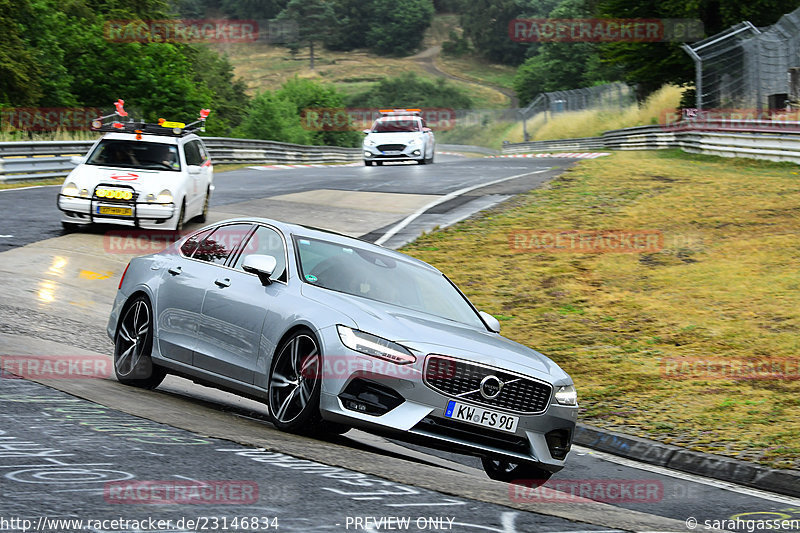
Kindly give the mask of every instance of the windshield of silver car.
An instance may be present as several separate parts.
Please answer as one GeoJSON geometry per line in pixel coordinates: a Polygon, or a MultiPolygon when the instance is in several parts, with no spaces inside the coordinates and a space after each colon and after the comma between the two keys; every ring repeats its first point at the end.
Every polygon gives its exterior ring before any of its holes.
{"type": "Polygon", "coordinates": [[[476,327],[484,327],[475,310],[447,278],[440,273],[393,256],[355,247],[310,238],[296,237],[295,242],[300,265],[301,276],[306,283],[332,290],[410,309],[476,327]]]}

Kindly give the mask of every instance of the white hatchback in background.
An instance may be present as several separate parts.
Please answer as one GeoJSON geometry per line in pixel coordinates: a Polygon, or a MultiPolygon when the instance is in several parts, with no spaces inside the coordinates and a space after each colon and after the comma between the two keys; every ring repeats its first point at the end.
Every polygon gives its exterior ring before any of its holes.
{"type": "Polygon", "coordinates": [[[213,191],[213,167],[207,150],[199,136],[184,130],[167,128],[157,124],[127,123],[117,132],[110,132],[93,145],[87,156],[73,159],[78,165],[66,178],[58,198],[58,208],[63,212],[62,225],[68,229],[95,223],[115,224],[150,229],[181,230],[184,222],[194,218],[205,223],[210,196],[213,191]]]}
{"type": "Polygon", "coordinates": [[[364,130],[366,136],[363,142],[363,158],[366,166],[377,165],[382,165],[384,161],[415,161],[419,164],[432,164],[434,160],[435,144],[434,134],[431,129],[426,127],[418,109],[403,109],[401,110],[381,110],[382,116],[375,121],[371,129],[364,130]]]}

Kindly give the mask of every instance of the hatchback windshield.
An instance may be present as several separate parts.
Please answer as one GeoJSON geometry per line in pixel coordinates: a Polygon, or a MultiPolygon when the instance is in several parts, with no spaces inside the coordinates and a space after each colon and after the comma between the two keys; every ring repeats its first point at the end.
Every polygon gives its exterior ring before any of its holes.
{"type": "Polygon", "coordinates": [[[453,285],[442,274],[385,254],[320,240],[298,237],[295,241],[299,259],[301,274],[306,282],[321,287],[422,312],[476,327],[483,327],[483,324],[471,306],[453,285]]]}
{"type": "Polygon", "coordinates": [[[385,120],[380,120],[376,121],[372,130],[373,133],[413,132],[418,132],[420,129],[419,120],[414,118],[399,118],[401,119],[385,120]]]}
{"type": "Polygon", "coordinates": [[[138,141],[116,140],[107,139],[101,141],[87,161],[91,165],[103,165],[130,168],[140,168],[175,171],[180,171],[181,168],[176,145],[138,141]]]}

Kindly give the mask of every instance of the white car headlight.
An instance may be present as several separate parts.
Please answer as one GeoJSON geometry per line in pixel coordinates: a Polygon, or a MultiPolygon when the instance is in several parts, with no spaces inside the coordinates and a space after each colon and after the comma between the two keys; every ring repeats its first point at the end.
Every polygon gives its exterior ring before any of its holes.
{"type": "Polygon", "coordinates": [[[80,191],[77,186],[74,182],[69,182],[64,185],[61,191],[62,194],[68,196],[78,196],[80,191]]]}
{"type": "Polygon", "coordinates": [[[170,191],[165,189],[160,192],[156,198],[156,203],[173,203],[173,196],[170,191]]]}
{"type": "Polygon", "coordinates": [[[555,393],[555,398],[558,403],[562,405],[574,406],[577,405],[577,393],[574,385],[567,385],[558,387],[555,393]]]}
{"type": "Polygon", "coordinates": [[[398,344],[383,338],[361,331],[350,328],[342,325],[338,325],[337,330],[342,343],[349,348],[356,351],[375,357],[390,361],[397,364],[409,364],[416,361],[416,357],[412,354],[404,347],[398,344]]]}

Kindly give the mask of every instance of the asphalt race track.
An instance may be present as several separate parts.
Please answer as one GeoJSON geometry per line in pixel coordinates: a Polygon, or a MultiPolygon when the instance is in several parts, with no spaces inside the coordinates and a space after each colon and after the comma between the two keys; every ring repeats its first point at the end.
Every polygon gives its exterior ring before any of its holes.
{"type": "MultiPolygon", "coordinates": [[[[568,532],[591,531],[691,531],[691,517],[697,520],[696,531],[711,531],[703,521],[800,518],[800,500],[668,470],[574,446],[567,465],[548,485],[563,489],[575,481],[606,489],[597,502],[579,501],[553,489],[547,502],[533,499],[526,492],[486,478],[477,459],[428,450],[356,431],[325,441],[279,433],[268,423],[265,406],[170,376],[156,391],[135,390],[108,379],[21,380],[3,373],[0,382],[0,531],[361,531],[568,532]],[[189,498],[185,492],[164,493],[164,485],[177,491],[199,484],[209,489],[189,498]],[[641,493],[612,494],[613,487],[644,487],[641,493]],[[84,520],[82,524],[54,523],[56,519],[84,520]],[[142,490],[124,492],[133,483],[142,490]]],[[[572,159],[494,159],[439,155],[435,165],[333,166],[324,168],[246,169],[216,173],[210,222],[237,216],[262,216],[323,227],[397,247],[423,232],[452,223],[542,184],[576,161],[572,159]]],[[[130,257],[157,250],[159,242],[114,240],[107,227],[63,234],[55,202],[58,186],[0,191],[0,356],[76,356],[93,358],[101,368],[111,369],[111,345],[104,328],[119,278],[130,257]]]]}

